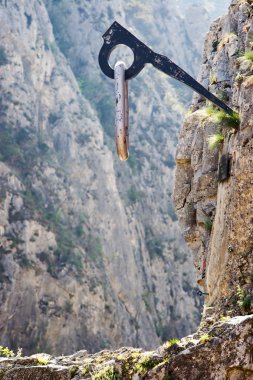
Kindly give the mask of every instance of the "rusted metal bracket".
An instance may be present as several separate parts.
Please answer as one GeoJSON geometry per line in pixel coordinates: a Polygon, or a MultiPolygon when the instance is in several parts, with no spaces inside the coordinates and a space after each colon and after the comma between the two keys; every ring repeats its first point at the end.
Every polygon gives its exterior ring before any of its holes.
{"type": "Polygon", "coordinates": [[[118,45],[126,45],[131,49],[134,55],[134,60],[132,64],[125,72],[125,79],[128,80],[133,78],[140,73],[146,64],[151,64],[156,68],[175,79],[185,84],[191,88],[196,92],[210,101],[222,109],[229,114],[233,114],[234,111],[218,98],[210,92],[182,69],[174,63],[167,57],[156,53],[139,40],[125,28],[115,21],[105,33],[103,36],[104,43],[99,53],[99,64],[101,69],[105,75],[114,80],[114,71],[110,66],[108,61],[111,53],[118,45]]]}

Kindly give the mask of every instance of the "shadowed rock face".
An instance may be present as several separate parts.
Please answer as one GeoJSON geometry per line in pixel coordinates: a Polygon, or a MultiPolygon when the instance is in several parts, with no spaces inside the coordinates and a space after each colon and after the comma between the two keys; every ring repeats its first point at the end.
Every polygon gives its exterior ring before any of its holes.
{"type": "Polygon", "coordinates": [[[252,111],[253,93],[252,44],[253,27],[252,22],[252,2],[233,1],[229,9],[229,15],[214,22],[207,36],[199,79],[202,83],[229,103],[235,111],[239,112],[241,122],[238,128],[233,124],[234,120],[226,120],[216,111],[205,109],[205,104],[195,97],[193,113],[187,118],[181,131],[177,155],[176,179],[174,197],[176,208],[186,241],[193,251],[195,265],[199,274],[199,283],[209,295],[206,299],[207,306],[212,308],[214,319],[223,315],[234,315],[238,313],[250,313],[252,302],[252,272],[253,268],[252,253],[252,180],[252,111]],[[213,149],[207,146],[210,135],[221,134],[221,142],[213,149]]]}

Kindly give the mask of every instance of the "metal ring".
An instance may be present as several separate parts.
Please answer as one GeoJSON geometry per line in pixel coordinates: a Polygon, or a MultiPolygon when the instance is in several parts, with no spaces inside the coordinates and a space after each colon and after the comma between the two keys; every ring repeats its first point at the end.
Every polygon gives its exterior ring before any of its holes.
{"type": "Polygon", "coordinates": [[[134,60],[131,66],[127,69],[126,68],[125,79],[127,80],[131,79],[138,75],[143,68],[144,68],[144,62],[137,57],[136,56],[135,50],[130,46],[128,44],[124,44],[120,43],[112,47],[108,46],[105,43],[102,47],[99,54],[99,64],[101,69],[105,75],[112,79],[115,77],[115,73],[108,63],[110,55],[114,49],[115,49],[119,46],[126,45],[124,46],[130,47],[134,55],[134,60]]]}
{"type": "Polygon", "coordinates": [[[113,69],[109,66],[109,59],[110,55],[114,49],[120,45],[124,45],[128,47],[132,50],[134,56],[134,60],[132,64],[125,72],[125,79],[128,80],[136,76],[144,67],[146,63],[151,63],[151,56],[154,54],[151,49],[150,49],[140,41],[127,30],[115,21],[103,36],[104,43],[100,50],[99,55],[99,64],[102,72],[110,78],[113,79],[115,74],[113,69]]]}
{"type": "Polygon", "coordinates": [[[115,85],[116,105],[115,128],[115,137],[117,152],[118,156],[120,160],[124,161],[128,159],[128,85],[125,79],[125,73],[126,67],[123,61],[118,61],[115,65],[114,69],[115,77],[115,85]]]}

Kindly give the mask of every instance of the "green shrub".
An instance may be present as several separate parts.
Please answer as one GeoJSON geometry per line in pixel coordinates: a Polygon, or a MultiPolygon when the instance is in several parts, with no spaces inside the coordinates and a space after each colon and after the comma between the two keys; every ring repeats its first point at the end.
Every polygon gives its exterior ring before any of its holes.
{"type": "Polygon", "coordinates": [[[244,57],[248,60],[252,61],[253,63],[253,52],[245,52],[244,57]]]}
{"type": "Polygon", "coordinates": [[[220,100],[227,102],[225,101],[229,101],[229,96],[227,92],[228,91],[222,90],[221,89],[217,95],[219,99],[222,99],[220,100]]]}
{"type": "Polygon", "coordinates": [[[150,295],[148,291],[146,292],[142,295],[142,299],[145,305],[146,309],[149,313],[152,313],[152,306],[150,302],[150,295]]]}
{"type": "Polygon", "coordinates": [[[0,47],[0,66],[2,66],[8,64],[8,61],[6,53],[4,48],[2,47],[0,47]]]}
{"type": "Polygon", "coordinates": [[[47,365],[49,361],[47,358],[42,355],[41,356],[37,356],[37,359],[38,365],[47,365]]]}
{"type": "Polygon", "coordinates": [[[234,57],[239,58],[243,56],[244,56],[244,51],[238,48],[234,51],[236,52],[233,54],[234,57]]]}
{"type": "Polygon", "coordinates": [[[220,318],[220,321],[224,323],[230,320],[232,318],[230,316],[226,316],[222,315],[220,318]]]}
{"type": "Polygon", "coordinates": [[[169,336],[169,330],[168,325],[164,325],[161,319],[159,318],[160,319],[156,322],[155,327],[156,332],[157,336],[161,338],[162,341],[164,341],[168,340],[169,336]]]}
{"type": "Polygon", "coordinates": [[[141,170],[142,166],[141,165],[141,160],[138,159],[136,152],[133,151],[129,156],[127,162],[126,160],[127,165],[129,165],[134,175],[138,174],[141,170]]]}
{"type": "Polygon", "coordinates": [[[172,374],[167,374],[169,375],[164,375],[166,376],[162,379],[165,380],[174,380],[172,374]]]}
{"type": "Polygon", "coordinates": [[[83,226],[82,224],[78,224],[80,225],[76,226],[75,231],[76,236],[79,238],[80,238],[84,235],[84,231],[83,226]]]}
{"type": "Polygon", "coordinates": [[[250,296],[246,294],[246,292],[239,286],[241,285],[237,285],[236,292],[238,300],[237,303],[245,312],[249,312],[251,309],[251,300],[250,296]]]}
{"type": "Polygon", "coordinates": [[[241,304],[241,305],[245,312],[249,312],[251,309],[251,298],[249,296],[245,296],[242,301],[241,304]]]}
{"type": "Polygon", "coordinates": [[[245,75],[243,74],[237,74],[237,77],[236,75],[235,80],[239,83],[241,83],[245,77],[245,75]]]}
{"type": "Polygon", "coordinates": [[[6,347],[0,346],[0,357],[7,357],[7,358],[15,356],[14,352],[8,348],[6,347]]]}
{"type": "Polygon", "coordinates": [[[204,220],[204,225],[206,230],[209,232],[211,232],[213,224],[212,220],[208,217],[204,220]]]}
{"type": "Polygon", "coordinates": [[[79,369],[79,367],[78,366],[74,366],[70,368],[70,371],[71,379],[78,373],[79,369]]]}
{"type": "Polygon", "coordinates": [[[11,162],[16,161],[22,161],[23,163],[23,156],[19,145],[17,144],[13,138],[11,130],[6,126],[2,125],[0,127],[0,152],[2,161],[7,161],[11,162]]]}
{"type": "Polygon", "coordinates": [[[128,189],[127,194],[127,196],[130,204],[134,204],[141,200],[143,197],[143,192],[137,190],[135,186],[133,185],[128,189]]]}
{"type": "Polygon", "coordinates": [[[140,359],[136,365],[136,368],[139,375],[141,375],[150,370],[155,366],[155,363],[151,355],[146,355],[140,359]]]}
{"type": "Polygon", "coordinates": [[[108,366],[104,368],[97,373],[96,373],[92,376],[92,380],[121,380],[121,377],[117,369],[112,366],[108,366]]]}
{"type": "Polygon", "coordinates": [[[49,48],[53,54],[56,54],[58,50],[58,49],[57,45],[55,41],[49,43],[49,48]]]}
{"type": "Polygon", "coordinates": [[[238,113],[234,112],[232,113],[234,114],[229,114],[222,110],[217,109],[211,106],[212,107],[207,107],[206,110],[207,115],[211,117],[214,121],[220,124],[221,124],[221,126],[232,128],[236,128],[237,129],[240,123],[240,117],[238,113]]]}
{"type": "Polygon", "coordinates": [[[209,80],[210,84],[213,85],[211,84],[216,84],[218,79],[217,78],[217,74],[211,71],[210,73],[209,80]]]}
{"type": "Polygon", "coordinates": [[[40,151],[42,154],[46,154],[49,150],[50,149],[48,145],[44,142],[39,142],[38,145],[38,147],[40,151]]]}
{"type": "Polygon", "coordinates": [[[48,117],[48,122],[53,125],[54,124],[62,117],[57,113],[50,113],[48,117]]]}
{"type": "Polygon", "coordinates": [[[224,141],[224,137],[222,133],[216,133],[208,137],[208,146],[210,150],[212,150],[218,146],[224,141]]]}
{"type": "Polygon", "coordinates": [[[17,132],[15,136],[15,141],[16,139],[17,144],[20,144],[19,145],[27,142],[30,138],[30,134],[28,129],[24,128],[20,128],[17,132]]]}
{"type": "Polygon", "coordinates": [[[203,343],[210,341],[211,337],[207,334],[203,334],[200,338],[199,340],[202,344],[203,343]]]}
{"type": "Polygon", "coordinates": [[[176,338],[173,338],[171,339],[165,343],[165,346],[168,348],[172,347],[172,346],[180,343],[180,340],[176,338]]]}
{"type": "Polygon", "coordinates": [[[152,237],[146,241],[146,243],[147,249],[151,258],[152,259],[156,257],[160,257],[163,255],[164,247],[164,242],[161,236],[154,236],[152,237]]]}
{"type": "Polygon", "coordinates": [[[25,253],[19,253],[17,256],[17,260],[19,264],[22,268],[27,268],[31,267],[31,263],[29,259],[28,258],[25,253]]]}
{"type": "Polygon", "coordinates": [[[86,247],[87,253],[89,256],[95,263],[100,264],[102,263],[103,255],[103,248],[100,240],[99,237],[96,237],[92,235],[89,235],[87,240],[86,243],[86,247]]]}
{"type": "Polygon", "coordinates": [[[82,254],[79,252],[75,252],[73,247],[65,246],[63,242],[61,240],[57,247],[59,247],[54,253],[56,258],[60,265],[61,264],[66,264],[73,265],[80,272],[83,268],[83,263],[82,254]]]}
{"type": "Polygon", "coordinates": [[[30,190],[24,190],[22,194],[23,196],[24,201],[26,206],[27,207],[34,210],[35,208],[36,210],[36,195],[30,190]]]}

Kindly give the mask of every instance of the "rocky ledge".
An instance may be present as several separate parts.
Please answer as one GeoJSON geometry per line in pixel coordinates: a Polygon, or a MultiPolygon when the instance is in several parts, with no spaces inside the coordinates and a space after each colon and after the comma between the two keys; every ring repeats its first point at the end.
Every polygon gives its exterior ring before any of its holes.
{"type": "Polygon", "coordinates": [[[142,349],[124,348],[114,351],[105,350],[90,356],[85,349],[70,356],[53,357],[47,354],[38,354],[28,357],[16,356],[10,351],[2,349],[2,353],[9,357],[0,358],[0,380],[25,380],[30,379],[37,380],[68,380],[72,379],[79,380],[89,379],[96,380],[126,380],[130,379],[139,380],[143,379],[172,380],[191,380],[195,379],[208,380],[214,379],[239,380],[248,380],[253,379],[253,339],[252,335],[253,321],[253,315],[232,317],[224,317],[209,328],[205,327],[196,334],[188,336],[179,341],[175,339],[167,342],[155,351],[143,351],[142,349]]]}

